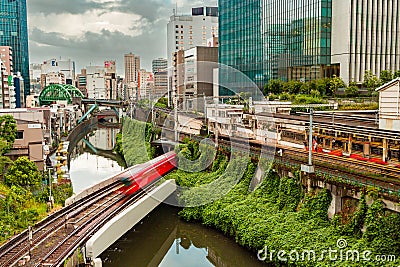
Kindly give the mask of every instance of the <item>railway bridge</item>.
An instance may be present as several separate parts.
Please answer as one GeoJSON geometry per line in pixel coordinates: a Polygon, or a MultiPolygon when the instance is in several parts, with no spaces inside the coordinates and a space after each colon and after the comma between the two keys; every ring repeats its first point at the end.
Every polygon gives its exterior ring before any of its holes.
{"type": "Polygon", "coordinates": [[[78,250],[82,250],[86,264],[101,266],[101,261],[98,256],[145,217],[149,213],[172,194],[176,191],[176,185],[173,179],[160,184],[161,174],[159,167],[168,157],[164,155],[149,162],[131,167],[81,192],[66,200],[65,207],[51,215],[31,228],[14,237],[0,248],[0,267],[11,266],[60,266],[78,250]],[[127,194],[126,187],[119,181],[129,177],[139,177],[140,182],[134,183],[136,189],[133,193],[127,194]],[[150,179],[151,174],[154,179],[150,179]]]}

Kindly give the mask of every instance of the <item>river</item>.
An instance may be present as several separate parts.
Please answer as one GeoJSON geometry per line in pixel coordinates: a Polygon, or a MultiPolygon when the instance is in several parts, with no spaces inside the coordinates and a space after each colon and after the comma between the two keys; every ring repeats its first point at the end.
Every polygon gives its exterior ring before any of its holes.
{"type": "MultiPolygon", "coordinates": [[[[104,267],[134,267],[147,266],[184,267],[189,266],[193,267],[212,266],[231,267],[254,266],[267,266],[256,259],[256,253],[252,253],[236,244],[233,240],[214,230],[195,223],[186,223],[179,219],[178,215],[179,209],[165,205],[161,205],[139,224],[126,234],[101,255],[104,267]]],[[[117,161],[103,156],[95,155],[94,150],[89,148],[90,144],[96,149],[104,151],[111,151],[115,144],[115,136],[119,130],[116,129],[98,129],[86,137],[86,141],[79,141],[70,161],[70,174],[75,194],[80,191],[122,170],[117,161]]]]}

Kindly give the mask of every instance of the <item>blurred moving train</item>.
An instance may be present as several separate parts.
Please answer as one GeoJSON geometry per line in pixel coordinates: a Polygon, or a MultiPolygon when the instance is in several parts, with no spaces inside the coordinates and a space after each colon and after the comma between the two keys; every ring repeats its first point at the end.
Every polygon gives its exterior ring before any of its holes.
{"type": "Polygon", "coordinates": [[[131,174],[131,176],[121,178],[120,180],[124,185],[121,191],[126,195],[131,195],[139,190],[144,188],[169,172],[176,168],[177,164],[177,159],[175,151],[171,151],[148,162],[144,164],[144,167],[137,172],[131,174]]]}

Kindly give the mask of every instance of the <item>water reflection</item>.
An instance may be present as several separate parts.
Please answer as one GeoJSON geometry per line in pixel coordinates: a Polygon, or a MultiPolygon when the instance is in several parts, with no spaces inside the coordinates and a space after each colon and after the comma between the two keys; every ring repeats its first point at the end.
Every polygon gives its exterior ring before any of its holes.
{"type": "Polygon", "coordinates": [[[226,237],[222,234],[218,232],[198,224],[186,223],[180,220],[177,214],[178,209],[164,205],[161,205],[142,222],[113,245],[101,255],[105,267],[156,266],[176,267],[183,266],[219,266],[223,267],[227,266],[231,267],[240,266],[267,266],[258,260],[255,253],[250,252],[236,244],[233,240],[226,237]]]}
{"type": "Polygon", "coordinates": [[[100,128],[88,134],[81,140],[77,144],[70,152],[70,176],[73,186],[74,192],[78,193],[86,188],[91,186],[123,170],[124,168],[124,160],[116,155],[113,151],[115,144],[115,137],[119,130],[120,129],[106,128],[100,128]]]}

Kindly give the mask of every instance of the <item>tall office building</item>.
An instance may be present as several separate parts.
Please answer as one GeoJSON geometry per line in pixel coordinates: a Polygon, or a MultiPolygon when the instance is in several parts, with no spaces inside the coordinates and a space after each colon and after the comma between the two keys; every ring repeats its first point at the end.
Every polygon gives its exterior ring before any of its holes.
{"type": "Polygon", "coordinates": [[[27,14],[26,7],[26,0],[2,0],[0,3],[0,45],[5,46],[11,46],[13,51],[13,61],[14,73],[21,72],[24,82],[24,94],[29,96],[30,92],[29,61],[28,44],[27,14]]]}
{"type": "Polygon", "coordinates": [[[400,2],[397,0],[366,0],[362,1],[358,0],[348,1],[332,0],[332,64],[336,64],[340,66],[340,75],[346,80],[362,81],[365,70],[370,70],[375,74],[379,75],[382,70],[400,70],[400,18],[399,14],[400,2]]]}
{"type": "Polygon", "coordinates": [[[132,53],[131,53],[124,55],[125,71],[125,83],[129,85],[133,83],[137,83],[138,79],[138,74],[140,70],[140,57],[132,53]]]}
{"type": "Polygon", "coordinates": [[[168,64],[167,59],[161,58],[157,58],[159,59],[154,59],[152,62],[152,71],[153,73],[157,73],[162,71],[166,71],[167,67],[168,69],[168,64]]]}
{"type": "Polygon", "coordinates": [[[168,62],[168,66],[172,66],[172,59],[173,53],[179,50],[186,50],[198,46],[207,46],[207,40],[213,36],[218,36],[218,7],[200,7],[192,9],[192,15],[178,15],[175,10],[167,26],[167,44],[168,62]]]}
{"type": "MultiPolygon", "coordinates": [[[[218,7],[194,7],[192,11],[191,15],[178,15],[175,9],[167,26],[167,51],[168,67],[172,67],[174,59],[173,58],[175,53],[180,50],[185,50],[199,46],[207,46],[207,40],[214,36],[218,36],[218,7]]],[[[169,86],[168,91],[169,101],[171,102],[172,91],[178,89],[172,87],[173,72],[169,71],[168,76],[169,86]]]]}
{"type": "MultiPolygon", "coordinates": [[[[329,0],[289,1],[283,0],[219,0],[220,19],[219,26],[220,63],[231,66],[243,72],[261,88],[271,79],[292,80],[305,81],[325,77],[340,76],[347,82],[351,81],[362,82],[365,70],[369,70],[378,75],[383,70],[395,70],[400,69],[399,24],[397,1],[388,0],[380,1],[376,0],[352,1],[329,0]]],[[[225,78],[222,72],[220,79],[225,78]]]]}

